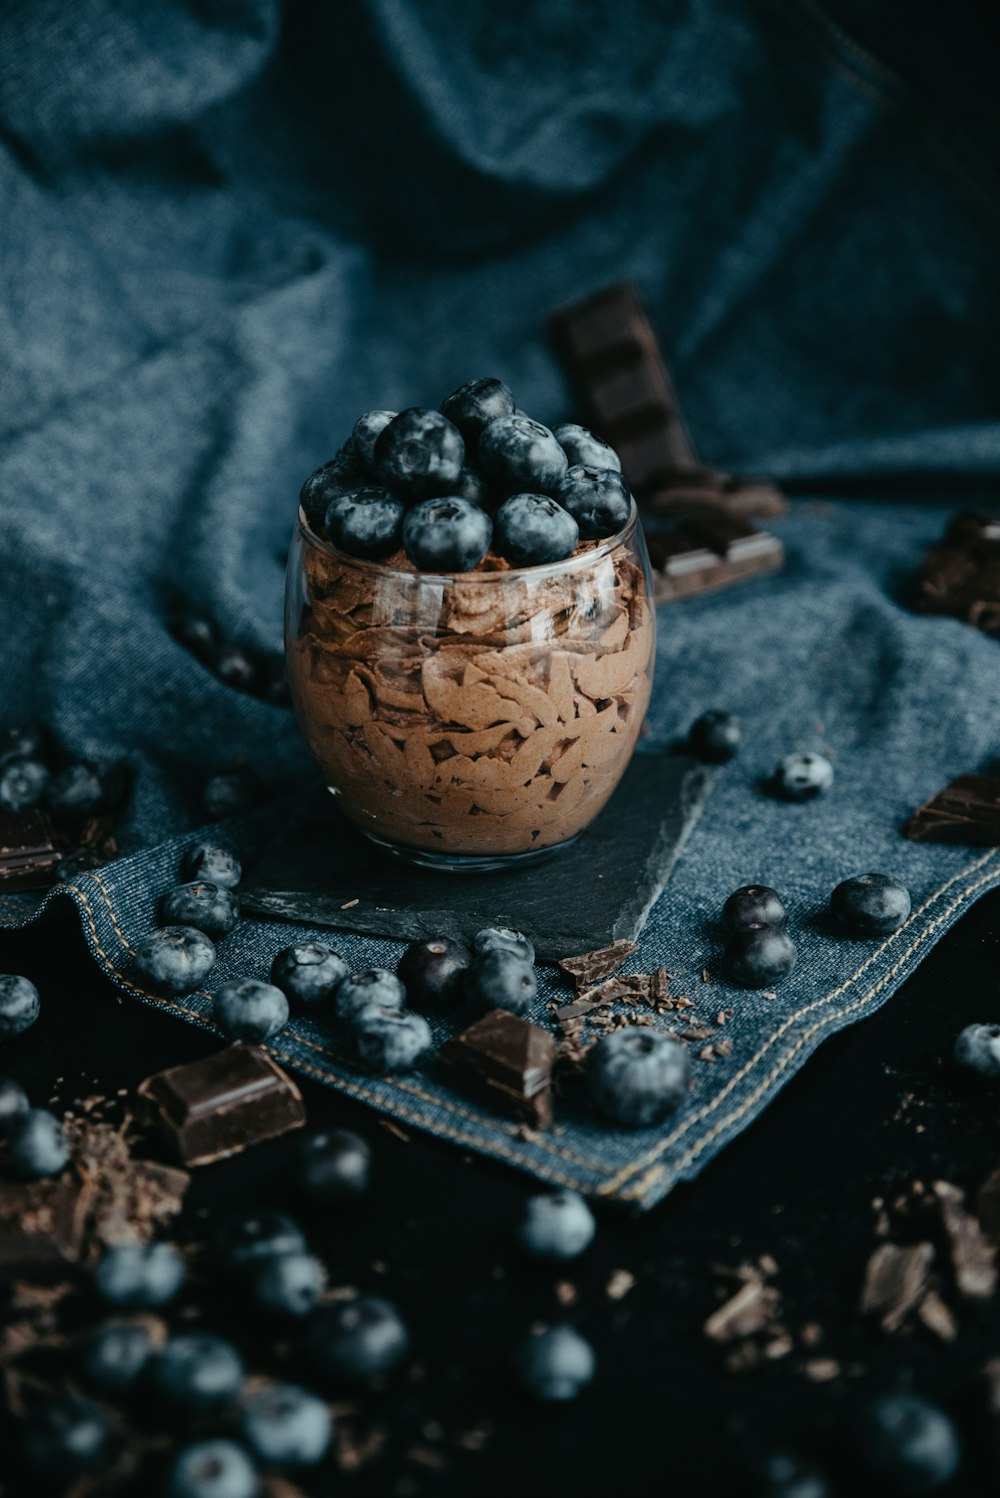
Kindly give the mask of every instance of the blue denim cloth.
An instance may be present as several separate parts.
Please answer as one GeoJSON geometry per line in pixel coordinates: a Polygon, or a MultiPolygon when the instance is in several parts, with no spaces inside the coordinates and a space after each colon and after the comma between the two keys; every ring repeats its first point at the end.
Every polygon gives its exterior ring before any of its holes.
{"type": "MultiPolygon", "coordinates": [[[[891,483],[901,502],[802,506],[782,525],[790,563],[778,578],[662,611],[650,748],[663,747],[706,705],[726,705],[747,716],[747,749],[720,777],[708,809],[646,931],[636,970],[664,961],[705,1022],[731,1006],[731,1056],[696,1063],[691,1101],[665,1129],[624,1135],[568,1109],[552,1136],[536,1141],[448,1088],[432,1063],[408,1080],[373,1080],[339,1056],[340,1036],[299,1022],[275,1046],[279,1055],[409,1122],[584,1190],[647,1205],[705,1164],[830,1032],[881,1004],[967,903],[999,877],[1000,856],[902,842],[900,818],[955,773],[979,768],[996,752],[1000,714],[996,645],[956,623],[909,615],[899,597],[946,512],[912,502],[929,480],[957,491],[999,475],[997,209],[983,161],[807,0],[598,6],[595,0],[547,0],[532,7],[373,0],[319,10],[270,0],[148,0],[13,0],[0,14],[0,351],[4,396],[0,417],[0,622],[6,714],[45,717],[74,753],[129,757],[137,773],[121,861],[71,889],[96,956],[120,983],[198,814],[199,785],[239,749],[275,784],[301,785],[313,771],[289,714],[223,687],[167,634],[165,615],[180,604],[210,616],[228,639],[279,648],[283,561],[298,485],[366,407],[432,403],[472,374],[501,373],[526,409],[551,422],[576,413],[542,329],[547,310],[621,276],[638,280],[670,355],[695,441],[714,464],[777,473],[799,492],[855,493],[891,483]],[[711,919],[728,889],[750,878],[774,881],[791,903],[800,964],[773,999],[729,989],[715,976],[711,919]],[[867,945],[832,937],[819,917],[833,883],[871,867],[898,873],[914,891],[915,916],[888,943],[867,945]],[[836,752],[835,790],[814,806],[779,806],[757,786],[782,752],[801,743],[836,752]]],[[[246,922],[223,945],[217,974],[262,973],[293,929],[246,922]]],[[[338,938],[352,965],[393,962],[394,943],[338,938]]],[[[205,994],[171,1007],[204,1023],[205,994]]],[[[32,902],[11,899],[4,918],[19,921],[32,902]]]]}

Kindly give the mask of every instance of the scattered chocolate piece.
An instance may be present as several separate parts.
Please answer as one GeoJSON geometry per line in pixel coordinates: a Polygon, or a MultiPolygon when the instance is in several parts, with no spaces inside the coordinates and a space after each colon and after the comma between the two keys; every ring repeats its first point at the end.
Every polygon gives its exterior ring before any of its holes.
{"type": "Polygon", "coordinates": [[[771,1326],[780,1301],[779,1292],[755,1274],[746,1280],[734,1294],[713,1312],[704,1325],[704,1334],[712,1341],[723,1344],[746,1338],[771,1326]]]}
{"type": "Polygon", "coordinates": [[[922,1324],[942,1341],[953,1341],[957,1334],[957,1321],[951,1309],[934,1290],[928,1290],[917,1307],[916,1314],[922,1324]]]}
{"type": "Polygon", "coordinates": [[[1000,1242],[1000,1170],[996,1170],[987,1177],[980,1188],[977,1199],[977,1210],[980,1226],[985,1234],[995,1242],[1000,1242]]]}
{"type": "Polygon", "coordinates": [[[91,1191],[88,1180],[74,1171],[57,1180],[43,1180],[22,1184],[0,1182],[0,1280],[49,1278],[54,1274],[62,1274],[80,1258],[91,1191]]]}
{"type": "Polygon", "coordinates": [[[918,587],[916,606],[919,611],[954,616],[989,634],[1000,635],[1000,517],[964,511],[952,518],[942,539],[927,555],[918,587]]]}
{"type": "Polygon", "coordinates": [[[915,841],[963,844],[971,846],[1000,846],[1000,778],[981,775],[965,775],[957,778],[918,809],[902,827],[903,835],[915,841]]]}
{"type": "Polygon", "coordinates": [[[612,973],[637,951],[637,943],[630,940],[619,940],[602,949],[561,959],[558,964],[559,968],[571,978],[577,991],[599,981],[612,973]]]}
{"type": "Polygon", "coordinates": [[[996,1249],[988,1240],[979,1223],[964,1207],[965,1193],[946,1181],[935,1181],[932,1187],[943,1228],[947,1237],[956,1288],[963,1297],[973,1299],[986,1299],[992,1296],[997,1285],[996,1249]]]}
{"type": "Polygon", "coordinates": [[[613,1271],[605,1287],[605,1293],[608,1298],[615,1301],[623,1299],[636,1284],[636,1276],[626,1269],[618,1269],[613,1271]]]}
{"type": "Polygon", "coordinates": [[[739,518],[706,511],[689,515],[671,529],[646,534],[653,574],[655,600],[660,604],[710,592],[737,582],[778,571],[784,561],[784,548],[777,536],[755,529],[739,518]]]}
{"type": "Polygon", "coordinates": [[[557,1009],[556,1016],[560,1021],[581,1017],[602,1006],[618,1001],[631,1003],[640,1002],[648,996],[650,981],[649,975],[631,975],[624,977],[612,977],[592,989],[586,990],[574,1001],[557,1009]]]}
{"type": "Polygon", "coordinates": [[[493,1010],[440,1048],[439,1057],[486,1090],[491,1098],[500,1102],[519,1119],[538,1129],[548,1128],[552,1121],[551,1075],[556,1053],[556,1042],[549,1032],[504,1010],[493,1010]]]}
{"type": "Polygon", "coordinates": [[[17,891],[49,887],[56,877],[61,855],[56,843],[54,830],[47,816],[42,811],[0,812],[0,889],[17,891]]]}
{"type": "Polygon", "coordinates": [[[68,1119],[66,1125],[75,1168],[86,1179],[90,1193],[87,1218],[87,1245],[106,1245],[134,1238],[146,1240],[181,1210],[190,1178],[185,1170],[133,1157],[127,1135],[131,1119],[117,1126],[88,1117],[68,1119]]]}
{"type": "Polygon", "coordinates": [[[147,1115],[172,1143],[186,1165],[207,1164],[238,1152],[254,1144],[286,1133],[305,1124],[305,1108],[299,1088],[264,1051],[244,1044],[236,1044],[209,1057],[150,1076],[137,1089],[147,1115]]]}
{"type": "Polygon", "coordinates": [[[933,1244],[924,1242],[905,1247],[889,1243],[881,1243],[870,1256],[866,1267],[859,1308],[863,1315],[877,1317],[884,1330],[894,1332],[924,1297],[934,1256],[933,1244]]]}

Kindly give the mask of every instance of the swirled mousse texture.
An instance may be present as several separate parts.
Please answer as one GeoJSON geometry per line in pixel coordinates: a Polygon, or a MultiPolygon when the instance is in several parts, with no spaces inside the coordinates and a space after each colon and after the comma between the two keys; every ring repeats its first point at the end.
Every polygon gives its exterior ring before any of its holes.
{"type": "Polygon", "coordinates": [[[654,621],[643,571],[629,545],[583,547],[571,561],[552,569],[511,570],[490,554],[476,572],[445,580],[417,574],[400,554],[383,567],[354,563],[301,532],[303,598],[289,627],[288,662],[297,714],[313,755],[348,816],[365,831],[395,845],[459,855],[514,854],[557,845],[576,835],[603,808],[628,764],[648,705],[654,646],[654,621]]]}

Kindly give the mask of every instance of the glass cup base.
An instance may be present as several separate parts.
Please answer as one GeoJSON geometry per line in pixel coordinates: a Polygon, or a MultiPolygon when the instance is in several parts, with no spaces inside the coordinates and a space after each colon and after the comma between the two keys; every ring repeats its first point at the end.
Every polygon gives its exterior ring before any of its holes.
{"type": "Polygon", "coordinates": [[[557,844],[518,853],[475,855],[464,855],[409,848],[380,839],[364,829],[362,834],[374,845],[397,860],[425,869],[447,874],[468,874],[501,872],[541,862],[576,843],[578,834],[557,844]]]}

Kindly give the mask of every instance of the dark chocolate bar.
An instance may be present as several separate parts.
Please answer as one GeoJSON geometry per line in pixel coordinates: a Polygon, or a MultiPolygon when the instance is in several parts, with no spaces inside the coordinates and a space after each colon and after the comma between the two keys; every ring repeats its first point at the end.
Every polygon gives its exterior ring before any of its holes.
{"type": "Polygon", "coordinates": [[[1000,636],[1000,517],[964,511],[952,519],[941,542],[928,553],[919,584],[916,605],[920,611],[954,616],[989,634],[1000,636]]]}
{"type": "Polygon", "coordinates": [[[266,1052],[251,1046],[237,1043],[206,1058],[153,1075],[140,1084],[138,1092],[147,1117],[167,1136],[186,1165],[209,1163],[239,1152],[255,1143],[281,1135],[305,1124],[305,1108],[299,1089],[266,1052]]]}
{"type": "Polygon", "coordinates": [[[47,887],[52,884],[56,876],[61,856],[52,826],[46,815],[40,811],[0,812],[0,888],[7,890],[24,890],[47,887]]]}
{"type": "Polygon", "coordinates": [[[495,1101],[526,1123],[540,1130],[549,1127],[552,1121],[551,1074],[557,1050],[555,1039],[549,1032],[506,1011],[497,1009],[483,1017],[440,1048],[438,1055],[495,1101]]]}
{"type": "Polygon", "coordinates": [[[903,835],[915,841],[948,843],[975,846],[1000,846],[1000,778],[981,775],[965,775],[957,778],[916,811],[902,828],[903,835]]]}
{"type": "Polygon", "coordinates": [[[666,602],[713,591],[739,581],[772,573],[781,567],[784,557],[783,544],[771,533],[757,530],[737,517],[712,510],[693,512],[671,529],[647,534],[647,541],[653,573],[654,593],[657,602],[666,602]]]}
{"type": "Polygon", "coordinates": [[[40,1279],[63,1273],[79,1260],[91,1194],[90,1184],[72,1172],[59,1179],[23,1183],[0,1182],[0,1280],[40,1279]]]}

